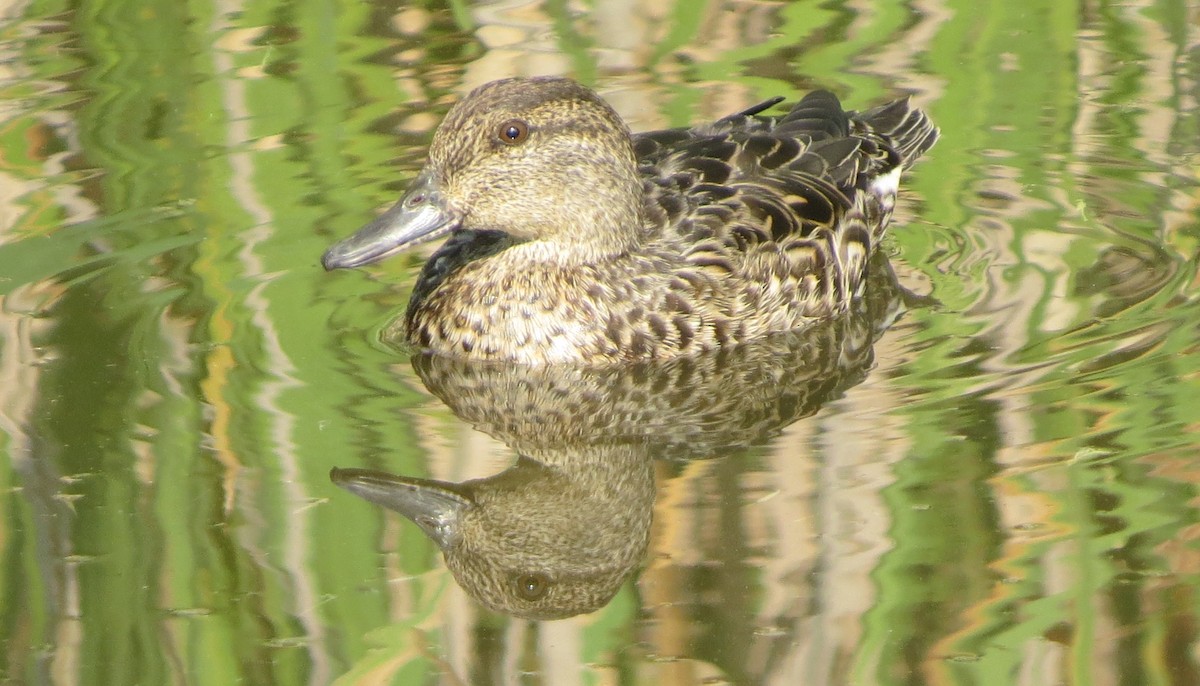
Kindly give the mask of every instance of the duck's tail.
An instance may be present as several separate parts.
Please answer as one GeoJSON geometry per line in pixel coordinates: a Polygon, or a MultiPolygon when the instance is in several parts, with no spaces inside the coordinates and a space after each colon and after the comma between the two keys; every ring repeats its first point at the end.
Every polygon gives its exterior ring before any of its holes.
{"type": "Polygon", "coordinates": [[[888,143],[900,157],[902,166],[907,169],[938,140],[940,133],[938,129],[924,112],[912,106],[909,98],[904,98],[851,116],[852,127],[855,133],[878,136],[888,143]]]}

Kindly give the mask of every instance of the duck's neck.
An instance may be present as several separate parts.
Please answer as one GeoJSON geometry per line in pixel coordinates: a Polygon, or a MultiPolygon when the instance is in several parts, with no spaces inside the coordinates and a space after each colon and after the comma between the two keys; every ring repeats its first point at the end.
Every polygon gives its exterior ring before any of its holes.
{"type": "Polygon", "coordinates": [[[639,249],[644,239],[643,220],[641,203],[630,203],[627,198],[612,198],[603,193],[591,193],[585,189],[580,191],[588,197],[587,205],[576,203],[572,217],[562,217],[557,230],[536,232],[532,238],[518,241],[507,249],[505,257],[517,263],[526,263],[567,268],[601,264],[620,259],[639,249]]]}

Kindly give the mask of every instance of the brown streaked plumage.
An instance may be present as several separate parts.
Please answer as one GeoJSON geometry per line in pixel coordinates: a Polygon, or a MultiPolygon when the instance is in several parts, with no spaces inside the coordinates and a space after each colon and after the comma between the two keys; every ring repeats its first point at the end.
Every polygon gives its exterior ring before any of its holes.
{"type": "Polygon", "coordinates": [[[769,101],[706,126],[631,135],[616,113],[592,91],[565,78],[499,80],[478,88],[453,107],[434,135],[428,162],[401,201],[355,235],[331,247],[322,260],[327,269],[364,265],[424,240],[450,235],[421,272],[403,324],[403,336],[422,348],[449,355],[520,362],[601,364],[695,353],[803,327],[847,309],[861,291],[863,267],[880,240],[892,213],[899,174],[936,141],[938,133],[926,116],[903,99],[862,113],[844,112],[833,94],[814,91],[780,118],[759,115],[779,100],[769,101]]]}

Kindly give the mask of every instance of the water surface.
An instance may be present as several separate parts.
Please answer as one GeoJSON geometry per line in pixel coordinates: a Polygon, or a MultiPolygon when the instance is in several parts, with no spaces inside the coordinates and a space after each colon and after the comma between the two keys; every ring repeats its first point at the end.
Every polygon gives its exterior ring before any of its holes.
{"type": "Polygon", "coordinates": [[[857,2],[393,3],[106,1],[0,5],[0,582],[0,676],[13,683],[531,683],[1200,684],[1200,307],[1198,303],[1200,7],[1183,0],[1096,3],[857,2]],[[387,321],[404,307],[422,255],[401,256],[361,271],[325,274],[320,253],[394,199],[419,167],[434,126],[458,96],[493,77],[566,73],[596,88],[639,130],[713,119],[769,97],[828,87],[857,109],[908,93],[942,126],[943,138],[909,177],[886,249],[907,297],[900,317],[876,339],[864,366],[807,412],[699,457],[666,441],[648,458],[655,489],[645,554],[606,606],[562,621],[539,622],[487,611],[456,583],[436,547],[413,523],[349,495],[328,480],[335,465],[453,481],[491,476],[515,464],[517,451],[425,389],[423,368],[381,341],[387,321]]]}

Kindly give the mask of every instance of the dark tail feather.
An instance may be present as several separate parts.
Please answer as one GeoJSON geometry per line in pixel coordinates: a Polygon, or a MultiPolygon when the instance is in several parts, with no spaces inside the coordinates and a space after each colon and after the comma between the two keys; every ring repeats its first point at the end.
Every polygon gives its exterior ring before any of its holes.
{"type": "Polygon", "coordinates": [[[702,135],[714,135],[737,129],[749,131],[757,131],[771,128],[774,118],[768,117],[756,117],[761,113],[785,100],[781,95],[761,102],[737,113],[728,115],[710,124],[694,127],[693,132],[702,135]]]}
{"type": "Polygon", "coordinates": [[[873,134],[883,139],[899,154],[904,167],[908,168],[937,141],[940,133],[938,129],[923,111],[913,108],[908,98],[904,98],[873,109],[852,115],[857,132],[873,134]]]}
{"type": "Polygon", "coordinates": [[[739,117],[746,117],[756,115],[784,101],[785,96],[777,96],[761,102],[733,115],[726,117],[728,119],[739,117]]]}

